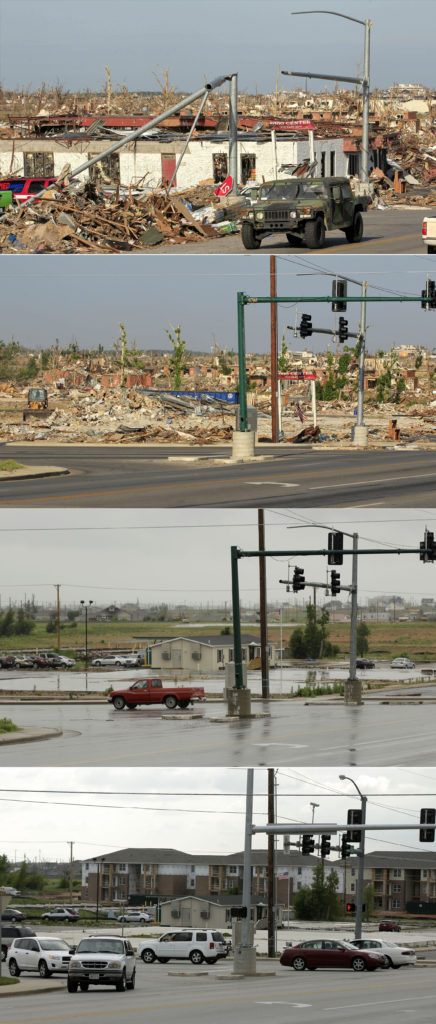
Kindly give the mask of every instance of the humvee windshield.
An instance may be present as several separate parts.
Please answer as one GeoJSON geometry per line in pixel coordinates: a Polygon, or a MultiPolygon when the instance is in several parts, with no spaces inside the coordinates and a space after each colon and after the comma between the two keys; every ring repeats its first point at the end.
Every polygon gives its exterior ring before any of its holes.
{"type": "Polygon", "coordinates": [[[259,198],[262,200],[283,200],[287,201],[312,195],[318,190],[308,182],[294,181],[290,182],[276,182],[272,184],[266,184],[261,188],[259,198]]]}

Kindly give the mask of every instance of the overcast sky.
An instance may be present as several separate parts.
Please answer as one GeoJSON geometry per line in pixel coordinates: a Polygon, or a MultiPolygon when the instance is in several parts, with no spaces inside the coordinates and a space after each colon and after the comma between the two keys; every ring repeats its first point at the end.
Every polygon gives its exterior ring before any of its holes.
{"type": "MultiPolygon", "coordinates": [[[[4,286],[1,338],[8,342],[12,337],[30,349],[53,346],[57,337],[64,348],[75,338],[82,347],[113,346],[120,332],[120,322],[125,324],[128,341],[143,349],[169,349],[166,328],[180,323],[188,349],[210,352],[215,340],[221,348],[237,351],[237,291],[253,296],[269,295],[269,256],[212,256],[155,255],[137,258],[122,256],[62,256],[28,257],[18,265],[15,256],[2,256],[2,279],[4,286]]],[[[433,256],[363,256],[344,257],[307,254],[277,258],[277,294],[282,296],[331,295],[332,279],[321,275],[318,271],[344,274],[370,283],[369,296],[421,295],[427,274],[434,273],[433,256]]],[[[368,351],[389,350],[392,345],[411,342],[433,348],[435,344],[436,313],[422,311],[419,303],[369,303],[367,343],[368,351]]],[[[306,306],[284,303],[279,305],[278,318],[279,339],[284,331],[287,346],[293,351],[307,348],[316,352],[327,349],[326,335],[302,340],[289,330],[304,311],[311,314],[314,327],[338,327],[338,317],[328,304],[306,306]]],[[[247,352],[267,353],[270,347],[269,305],[248,305],[245,310],[247,352]]],[[[350,331],[357,331],[360,313],[359,302],[348,305],[347,315],[350,331]]],[[[359,286],[348,284],[348,295],[360,295],[359,286]]],[[[392,210],[379,216],[396,216],[392,210]]]]}
{"type": "MultiPolygon", "coordinates": [[[[0,516],[1,574],[0,592],[3,608],[9,600],[21,601],[35,593],[36,600],[55,602],[54,584],[61,584],[61,603],[89,600],[105,604],[124,601],[213,604],[226,601],[231,609],[230,547],[234,544],[247,551],[258,549],[257,511],[196,509],[80,510],[3,509],[0,516]]],[[[328,532],[308,524],[322,524],[360,533],[360,547],[419,547],[426,525],[436,532],[435,510],[383,509],[309,509],[301,510],[266,510],[266,550],[326,549],[328,532]]],[[[418,554],[392,555],[362,556],[359,561],[359,594],[361,601],[384,594],[395,594],[406,598],[434,597],[436,565],[420,563],[418,554]]],[[[305,566],[306,580],[326,581],[326,558],[294,556],[267,559],[268,600],[282,602],[289,599],[279,580],[287,578],[289,561],[291,577],[294,564],[305,566]]],[[[242,558],[239,571],[242,602],[258,603],[259,589],[257,558],[242,558]]],[[[347,557],[341,571],[341,584],[351,584],[351,559],[347,557]]],[[[303,604],[307,602],[308,594],[299,595],[303,604]]]]}
{"type": "MultiPolygon", "coordinates": [[[[0,798],[2,824],[1,851],[14,861],[26,855],[30,858],[67,859],[69,854],[68,842],[74,841],[74,857],[84,859],[128,847],[170,847],[189,853],[230,853],[244,849],[246,771],[242,769],[155,769],[151,775],[148,768],[79,769],[2,768],[0,798]],[[54,791],[71,790],[70,794],[54,791]]],[[[347,808],[360,806],[352,783],[338,779],[340,774],[349,775],[368,797],[367,822],[371,824],[412,824],[419,821],[419,808],[436,806],[436,768],[360,768],[352,770],[339,768],[280,768],[276,774],[278,823],[305,823],[304,831],[312,820],[311,802],[316,802],[315,822],[345,824],[347,808]]],[[[435,851],[435,844],[419,844],[417,831],[367,832],[367,849],[435,851]]],[[[261,825],[267,822],[267,770],[258,768],[254,774],[254,824],[261,825]]],[[[266,837],[260,833],[253,838],[254,848],[266,848],[266,837]]]]}
{"type": "MultiPolygon", "coordinates": [[[[145,0],[75,0],[73,5],[57,0],[14,0],[14,25],[20,26],[19,45],[12,45],[11,0],[1,0],[0,62],[2,83],[7,89],[59,82],[70,90],[102,89],[106,64],[111,68],[113,89],[124,82],[130,91],[158,89],[153,73],[168,66],[171,82],[182,91],[195,91],[205,83],[224,74],[238,72],[240,91],[273,92],[278,69],[355,76],[363,71],[364,26],[324,15],[292,18],[292,12],[313,9],[313,5],[291,0],[269,0],[268,10],[260,0],[161,0],[160,4],[145,0]]],[[[374,87],[387,87],[394,83],[418,82],[434,87],[433,0],[369,0],[365,3],[335,0],[334,11],[362,20],[371,19],[371,82],[374,87]]],[[[305,87],[305,78],[281,78],[283,87],[305,87]]],[[[313,87],[321,90],[327,83],[314,80],[313,87]]]]}

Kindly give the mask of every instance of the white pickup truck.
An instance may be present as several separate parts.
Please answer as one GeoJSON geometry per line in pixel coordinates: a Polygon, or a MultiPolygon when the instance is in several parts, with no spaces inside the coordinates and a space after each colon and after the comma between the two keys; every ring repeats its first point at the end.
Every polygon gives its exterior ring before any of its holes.
{"type": "Polygon", "coordinates": [[[425,217],[423,221],[422,230],[422,239],[427,248],[427,253],[436,253],[436,217],[425,217]]]}

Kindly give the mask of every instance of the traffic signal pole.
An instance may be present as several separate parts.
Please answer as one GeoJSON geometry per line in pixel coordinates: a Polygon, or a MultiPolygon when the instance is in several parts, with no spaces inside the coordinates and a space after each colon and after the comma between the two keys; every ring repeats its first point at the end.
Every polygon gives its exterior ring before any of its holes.
{"type": "Polygon", "coordinates": [[[364,383],[365,361],[366,333],[366,308],[367,282],[363,281],[361,287],[362,291],[361,298],[361,312],[359,330],[358,336],[359,340],[358,363],[358,384],[357,407],[357,422],[353,432],[353,442],[362,446],[367,445],[368,431],[364,424],[364,383]]]}
{"type": "Polygon", "coordinates": [[[344,703],[361,703],[362,695],[362,686],[361,681],[356,678],[357,646],[358,593],[357,592],[358,568],[358,534],[354,532],[353,537],[352,570],[351,599],[350,644],[350,674],[344,685],[344,703]]]}

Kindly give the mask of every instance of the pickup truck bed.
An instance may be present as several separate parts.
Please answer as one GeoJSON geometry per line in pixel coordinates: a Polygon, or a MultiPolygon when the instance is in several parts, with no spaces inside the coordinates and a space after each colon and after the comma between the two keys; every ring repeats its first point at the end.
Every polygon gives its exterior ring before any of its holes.
{"type": "Polygon", "coordinates": [[[113,691],[108,695],[108,700],[116,710],[133,709],[139,706],[157,704],[164,704],[169,710],[177,707],[185,708],[195,701],[205,701],[204,688],[199,686],[187,686],[181,687],[172,685],[164,686],[161,679],[154,678],[136,680],[129,688],[113,691]]]}

